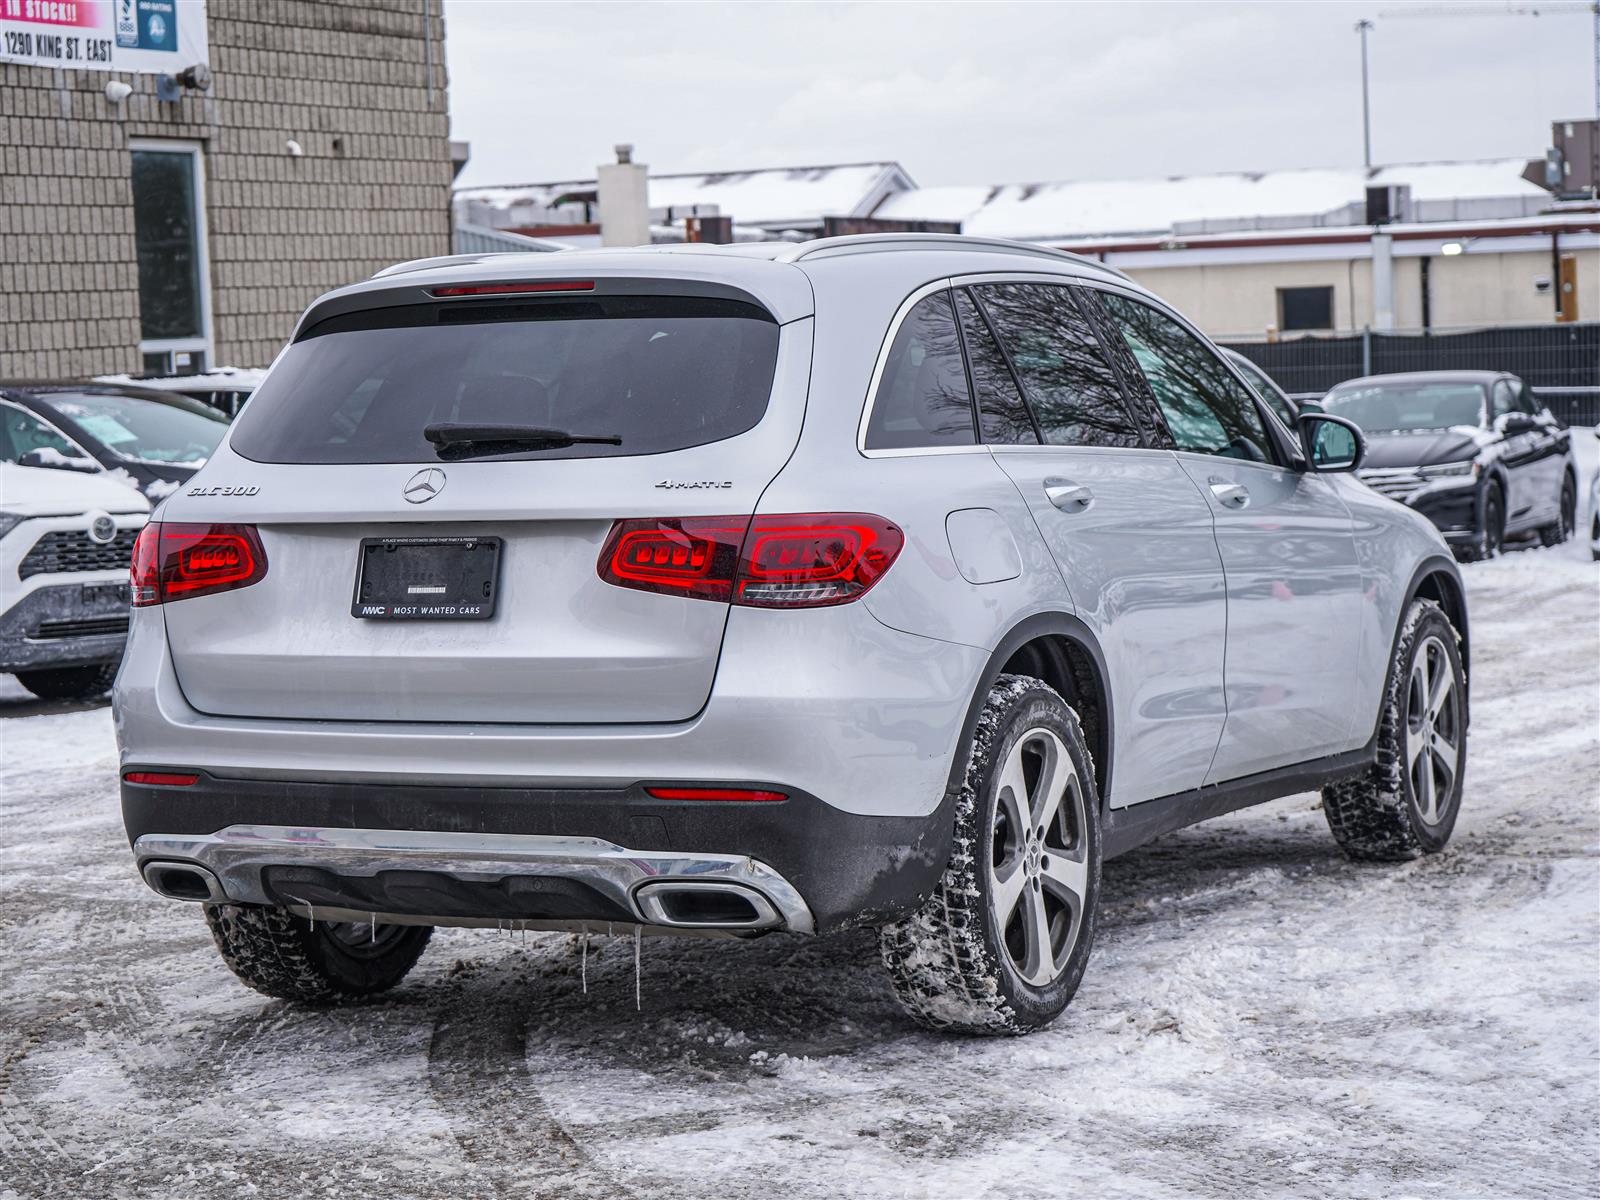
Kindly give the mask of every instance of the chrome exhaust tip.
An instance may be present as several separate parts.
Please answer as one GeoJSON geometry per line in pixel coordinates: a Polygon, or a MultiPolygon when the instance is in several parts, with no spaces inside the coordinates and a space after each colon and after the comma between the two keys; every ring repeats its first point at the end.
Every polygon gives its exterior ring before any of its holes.
{"type": "Polygon", "coordinates": [[[216,876],[206,869],[191,863],[167,861],[149,861],[140,868],[143,879],[157,893],[168,898],[192,902],[226,903],[228,898],[216,876]]]}
{"type": "Polygon", "coordinates": [[[766,896],[756,890],[736,883],[720,882],[663,881],[643,884],[635,892],[635,903],[644,919],[653,925],[682,928],[762,930],[784,925],[783,919],[766,896]]]}

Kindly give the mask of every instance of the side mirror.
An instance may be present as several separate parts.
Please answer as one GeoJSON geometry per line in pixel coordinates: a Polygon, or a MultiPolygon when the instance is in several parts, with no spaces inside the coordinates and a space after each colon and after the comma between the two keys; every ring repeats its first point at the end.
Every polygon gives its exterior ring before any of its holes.
{"type": "Polygon", "coordinates": [[[96,473],[100,471],[100,465],[90,457],[80,454],[69,454],[53,447],[39,447],[21,454],[17,460],[18,465],[38,468],[71,470],[89,473],[96,473]]]}
{"type": "Polygon", "coordinates": [[[1305,412],[1300,415],[1297,424],[1306,459],[1312,470],[1326,473],[1355,471],[1366,456],[1366,441],[1358,426],[1343,418],[1324,413],[1305,412]]]}
{"type": "Polygon", "coordinates": [[[1536,428],[1539,423],[1535,417],[1523,412],[1513,411],[1502,415],[1496,420],[1495,425],[1496,430],[1505,435],[1515,435],[1528,432],[1536,428]]]}

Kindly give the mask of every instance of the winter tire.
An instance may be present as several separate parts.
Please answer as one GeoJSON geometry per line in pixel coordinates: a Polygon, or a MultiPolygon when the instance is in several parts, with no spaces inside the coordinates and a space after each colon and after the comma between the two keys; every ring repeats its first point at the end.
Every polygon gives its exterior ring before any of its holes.
{"type": "Polygon", "coordinates": [[[38,697],[49,700],[82,700],[100,697],[109,691],[115,679],[119,664],[115,662],[78,667],[45,669],[17,672],[16,677],[23,687],[38,697]]]}
{"type": "Polygon", "coordinates": [[[423,926],[312,921],[279,907],[223,905],[205,905],[205,916],[223,959],[238,978],[253,989],[273,997],[316,1004],[326,1004],[357,999],[389,989],[399,983],[415,964],[432,935],[432,926],[423,926]]]}
{"type": "Polygon", "coordinates": [[[1322,789],[1324,812],[1335,837],[1350,857],[1362,861],[1402,861],[1445,848],[1458,815],[1466,760],[1467,696],[1457,632],[1435,602],[1418,599],[1408,609],[1391,663],[1381,712],[1375,764],[1355,778],[1328,785],[1322,789]]]}
{"type": "Polygon", "coordinates": [[[931,1028],[979,1034],[1020,1034],[1047,1024],[1062,1012],[1078,988],[1092,945],[1101,863],[1100,809],[1090,757],[1075,713],[1055,690],[1034,677],[1002,674],[991,689],[977,723],[963,787],[957,800],[951,858],[934,893],[916,914],[881,929],[880,950],[902,1004],[915,1019],[931,1028]]]}
{"type": "Polygon", "coordinates": [[[1540,529],[1541,543],[1545,546],[1554,546],[1565,542],[1572,536],[1576,526],[1576,485],[1572,475],[1564,475],[1560,500],[1559,514],[1557,521],[1540,529]]]}

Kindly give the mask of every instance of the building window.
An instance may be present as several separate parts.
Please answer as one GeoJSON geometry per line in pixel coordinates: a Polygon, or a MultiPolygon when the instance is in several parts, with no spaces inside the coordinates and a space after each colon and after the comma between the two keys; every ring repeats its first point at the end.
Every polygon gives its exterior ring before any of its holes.
{"type": "Polygon", "coordinates": [[[206,370],[211,351],[210,305],[205,226],[202,159],[198,146],[172,142],[138,142],[131,147],[133,203],[141,329],[139,346],[146,374],[185,374],[206,370]]]}
{"type": "Polygon", "coordinates": [[[1329,286],[1281,288],[1277,290],[1278,324],[1281,331],[1312,330],[1333,330],[1334,288],[1329,286]]]}

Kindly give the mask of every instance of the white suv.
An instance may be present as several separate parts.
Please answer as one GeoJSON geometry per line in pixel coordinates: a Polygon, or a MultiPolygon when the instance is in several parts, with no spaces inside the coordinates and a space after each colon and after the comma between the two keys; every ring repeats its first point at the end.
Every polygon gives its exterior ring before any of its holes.
{"type": "Polygon", "coordinates": [[[734,934],[875,926],[904,1003],[932,1026],[1015,1032],[1051,1020],[1073,994],[1090,949],[1102,859],[1192,821],[1319,786],[1336,836],[1357,857],[1402,858],[1443,847],[1457,815],[1466,745],[1466,613],[1457,567],[1432,523],[1354,480],[1363,443],[1348,421],[1312,413],[1289,430],[1192,326],[1119,273],[1069,254],[963,238],[889,236],[777,245],[469,257],[402,266],[317,301],[214,457],[138,541],[130,654],[116,688],[124,815],[139,869],[158,893],[202,902],[225,959],[246,982],[273,995],[320,1001],[377,992],[405,975],[436,924],[734,934]]]}
{"type": "Polygon", "coordinates": [[[14,674],[22,685],[43,699],[86,699],[108,692],[122,655],[129,622],[128,571],[136,533],[145,523],[149,504],[137,491],[103,474],[22,466],[0,460],[0,672],[14,674]]]}

